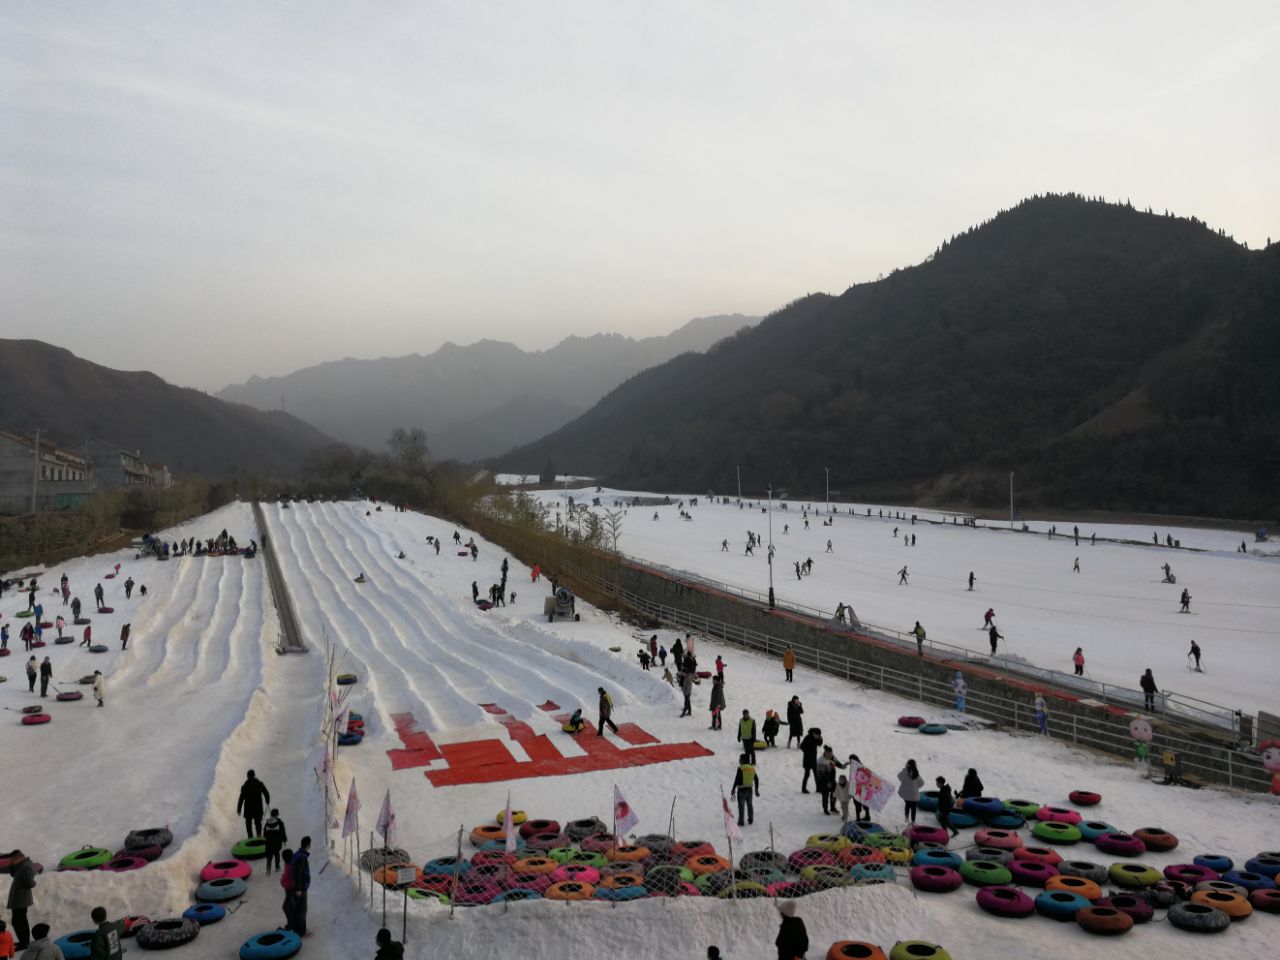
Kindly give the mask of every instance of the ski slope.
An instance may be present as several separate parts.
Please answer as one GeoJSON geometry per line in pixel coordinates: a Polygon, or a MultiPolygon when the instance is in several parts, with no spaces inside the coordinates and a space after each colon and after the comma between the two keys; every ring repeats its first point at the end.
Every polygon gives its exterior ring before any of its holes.
{"type": "MultiPolygon", "coordinates": [[[[338,750],[333,773],[343,800],[353,779],[360,789],[363,845],[387,790],[397,807],[397,841],[418,863],[453,852],[460,832],[491,821],[507,802],[537,818],[609,817],[615,783],[640,817],[636,833],[664,832],[674,811],[676,836],[708,839],[726,853],[719,799],[737,767],[733,720],[745,706],[758,720],[797,693],[839,756],[852,752],[888,778],[913,756],[927,781],[941,773],[954,783],[976,766],[992,794],[1060,803],[1077,786],[1104,794],[1096,815],[1125,828],[1160,825],[1181,837],[1179,850],[1141,858],[1159,868],[1214,849],[1242,859],[1280,846],[1280,819],[1270,798],[1160,786],[1140,778],[1131,766],[1042,739],[968,727],[935,739],[903,731],[894,721],[920,706],[802,670],[786,685],[778,663],[699,639],[696,650],[704,666],[722,652],[728,662],[726,731],[708,730],[707,684],[694,689],[694,717],[681,719],[675,691],[637,665],[633,629],[579,601],[580,622],[547,623],[540,612],[548,588],[511,557],[508,588],[519,594],[513,604],[483,612],[471,602],[471,581],[485,594],[506,554],[478,537],[478,561],[451,549],[454,526],[436,518],[347,503],[265,506],[267,531],[255,531],[248,507],[233,505],[163,536],[270,533],[311,650],[306,655],[276,655],[277,624],[259,559],[213,558],[136,562],[131,551],[73,561],[47,572],[50,589],[64,567],[82,599],[114,562],[150,589],[147,599],[124,604],[116,581],[103,581],[117,614],[93,622],[112,653],[95,656],[53,646],[57,678],[106,663],[108,707],[60,703],[53,723],[36,729],[0,723],[0,748],[20,775],[0,778],[0,801],[11,814],[0,829],[0,848],[22,847],[47,866],[84,843],[117,848],[128,829],[170,823],[176,839],[162,860],[132,874],[44,873],[31,920],[52,922],[56,937],[87,925],[88,909],[101,902],[113,914],[175,915],[189,904],[198,868],[242,837],[234,800],[246,768],[256,768],[286,820],[292,842],[307,832],[315,838],[309,938],[301,957],[370,957],[383,903],[358,874],[336,829],[326,868],[322,723],[332,647],[335,671],[356,673],[347,701],[366,718],[365,742],[338,750]],[[600,685],[612,693],[621,734],[575,740],[560,732],[557,715],[580,705],[592,721],[600,685]],[[130,650],[117,653],[119,624],[132,621],[130,650]],[[428,534],[445,541],[439,554],[425,541],[428,534]],[[656,750],[670,747],[685,752],[671,760],[656,750]],[[495,742],[509,759],[495,764],[495,742]]],[[[771,956],[778,915],[769,901],[662,900],[623,904],[538,902],[461,910],[453,920],[434,902],[409,902],[409,956],[484,956],[517,950],[528,960],[573,960],[613,955],[651,960],[700,955],[714,942],[730,957],[771,956]]],[[[945,896],[920,896],[903,883],[823,892],[799,901],[816,958],[836,939],[936,940],[957,956],[1086,958],[1099,944],[1076,927],[1037,918],[1015,924],[979,912],[969,887],[945,896]]],[[[834,825],[813,794],[801,795],[798,750],[760,752],[761,796],[738,853],[770,845],[788,853],[834,825]]],[[[244,905],[181,952],[194,960],[231,956],[246,937],[281,924],[279,886],[255,870],[244,905]]],[[[1126,950],[1199,960],[1205,941],[1153,923],[1128,935],[1126,950]]],[[[1212,942],[1239,955],[1258,956],[1272,947],[1280,919],[1259,915],[1212,942]]],[[[0,703],[15,708],[34,701],[9,657],[0,703]]],[[[901,806],[894,800],[877,818],[900,827],[901,806]]],[[[399,937],[401,901],[391,897],[387,920],[399,937]]],[[[1076,855],[1109,862],[1089,848],[1076,855]]],[[[7,593],[0,614],[16,606],[7,593]]]]}
{"type": "MultiPolygon", "coordinates": [[[[1081,525],[1078,547],[1070,536],[1072,524],[1059,523],[1057,537],[1012,532],[1004,528],[927,523],[952,516],[910,508],[863,505],[843,506],[827,527],[822,513],[810,513],[810,530],[804,530],[803,502],[773,501],[772,541],[776,549],[773,579],[777,599],[834,613],[838,602],[851,605],[862,622],[905,632],[919,619],[931,638],[986,656],[990,650],[982,616],[991,607],[1003,638],[999,653],[1070,673],[1072,652],[1082,646],[1090,679],[1133,688],[1149,666],[1162,689],[1250,713],[1276,706],[1280,680],[1280,559],[1237,552],[1242,535],[1230,531],[1161,527],[1158,535],[1182,540],[1184,550],[1150,544],[1153,528],[1128,525],[1081,525]],[[1203,650],[1204,673],[1191,673],[1188,652],[1193,638],[1203,650]],[[793,563],[813,558],[813,573],[797,581],[793,563]],[[1189,614],[1179,613],[1179,596],[1185,587],[1193,595],[1189,614]],[[1170,564],[1178,583],[1162,584],[1164,563],[1170,564]],[[908,585],[899,585],[898,570],[908,566],[908,585]],[[906,516],[906,521],[876,514],[881,510],[906,516]],[[903,535],[916,535],[916,546],[904,546],[903,535]],[[970,570],[976,577],[973,593],[966,586],[970,570]],[[1106,542],[1111,539],[1138,540],[1137,544],[1106,542]]],[[[749,508],[698,501],[690,521],[681,520],[674,505],[628,509],[619,544],[625,554],[764,594],[770,583],[764,546],[745,557],[746,530],[759,533],[768,544],[769,518],[760,502],[749,508]]],[[[602,513],[623,497],[656,495],[587,488],[538,494],[562,515],[566,494],[581,504],[600,496],[602,513]]]]}

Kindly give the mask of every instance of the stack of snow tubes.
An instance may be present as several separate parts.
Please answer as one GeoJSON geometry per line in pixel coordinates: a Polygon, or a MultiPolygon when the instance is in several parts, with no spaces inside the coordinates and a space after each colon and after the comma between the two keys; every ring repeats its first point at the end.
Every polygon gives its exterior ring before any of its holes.
{"type": "Polygon", "coordinates": [[[364,724],[363,715],[351,711],[348,715],[346,729],[338,734],[338,745],[343,746],[351,746],[360,744],[364,737],[364,724]]]}

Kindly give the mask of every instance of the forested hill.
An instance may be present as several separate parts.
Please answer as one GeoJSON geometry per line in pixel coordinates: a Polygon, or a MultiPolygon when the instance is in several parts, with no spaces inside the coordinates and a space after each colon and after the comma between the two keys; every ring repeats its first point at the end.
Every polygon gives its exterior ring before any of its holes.
{"type": "Polygon", "coordinates": [[[586,473],[635,487],[732,493],[739,464],[745,488],[760,494],[768,482],[797,496],[822,497],[825,467],[842,492],[992,506],[1007,502],[1008,471],[1016,470],[1022,505],[1270,517],[1280,514],[1280,369],[1280,243],[1253,252],[1199,222],[1066,195],[1034,198],[945,243],[924,263],[832,296],[808,295],[702,355],[683,356],[633,377],[571,424],[498,460],[502,470],[586,473]]]}

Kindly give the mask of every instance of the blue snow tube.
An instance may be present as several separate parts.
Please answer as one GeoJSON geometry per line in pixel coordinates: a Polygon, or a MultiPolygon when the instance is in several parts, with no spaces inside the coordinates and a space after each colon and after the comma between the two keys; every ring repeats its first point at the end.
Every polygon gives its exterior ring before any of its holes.
{"type": "Polygon", "coordinates": [[[1234,864],[1231,858],[1224,855],[1214,854],[1204,854],[1193,857],[1193,864],[1213,870],[1220,874],[1233,870],[1234,864]]]}
{"type": "Polygon", "coordinates": [[[338,685],[351,685],[357,683],[357,678],[355,674],[345,673],[347,674],[339,674],[335,679],[335,683],[338,685]]]}
{"type": "Polygon", "coordinates": [[[62,951],[63,956],[68,960],[85,960],[91,956],[90,945],[96,930],[90,929],[76,931],[57,940],[56,944],[62,951]]]}
{"type": "MultiPolygon", "coordinates": [[[[1222,880],[1239,886],[1250,892],[1261,889],[1270,889],[1276,887],[1276,882],[1272,878],[1251,870],[1231,870],[1222,875],[1222,880]]],[[[1248,864],[1254,863],[1251,859],[1248,864]]]]}
{"type": "Polygon", "coordinates": [[[195,895],[197,900],[208,903],[218,903],[228,901],[243,896],[247,889],[247,884],[243,879],[233,878],[219,878],[199,884],[195,895]]]}
{"type": "Polygon", "coordinates": [[[254,936],[244,942],[239,951],[240,960],[272,960],[291,957],[301,951],[302,939],[297,934],[287,930],[277,930],[254,936]]]}
{"type": "Polygon", "coordinates": [[[460,860],[455,857],[442,857],[424,863],[423,874],[431,874],[450,875],[454,874],[463,875],[471,869],[471,864],[464,860],[460,860]]]}
{"type": "Polygon", "coordinates": [[[988,820],[1005,812],[1003,801],[997,798],[989,797],[966,797],[963,803],[963,812],[983,820],[988,820]]]}
{"type": "Polygon", "coordinates": [[[912,858],[912,865],[926,865],[948,867],[957,870],[963,861],[960,856],[945,849],[933,848],[927,848],[916,851],[912,858]]]}
{"type": "Polygon", "coordinates": [[[615,888],[597,887],[594,894],[595,898],[608,901],[623,901],[639,899],[645,897],[648,892],[646,887],[638,885],[615,888]]]}
{"type": "Polygon", "coordinates": [[[938,804],[938,790],[920,791],[918,802],[918,808],[927,812],[936,811],[938,804]]]}
{"type": "Polygon", "coordinates": [[[843,835],[854,841],[859,841],[869,834],[874,833],[887,832],[884,827],[877,823],[865,820],[851,821],[844,824],[842,831],[843,835]]]}
{"type": "Polygon", "coordinates": [[[1035,899],[1034,904],[1036,912],[1051,919],[1062,921],[1072,920],[1078,911],[1093,906],[1092,902],[1078,894],[1060,890],[1041,892],[1035,899]]]}
{"type": "Polygon", "coordinates": [[[225,918],[227,914],[226,908],[216,903],[203,903],[194,905],[185,910],[182,914],[182,918],[195,920],[202,926],[215,923],[225,918]]]}
{"type": "Polygon", "coordinates": [[[1246,861],[1245,867],[1247,871],[1260,874],[1274,878],[1280,876],[1280,852],[1265,851],[1246,861]]]}
{"type": "MultiPolygon", "coordinates": [[[[487,840],[478,848],[482,852],[490,852],[503,851],[506,849],[505,840],[487,840]]],[[[517,835],[515,845],[517,850],[521,850],[526,848],[526,842],[524,838],[517,835]]]]}
{"type": "Polygon", "coordinates": [[[1105,833],[1113,833],[1118,832],[1118,828],[1104,821],[1086,820],[1076,825],[1080,831],[1083,839],[1090,842],[1105,833]]]}
{"type": "Polygon", "coordinates": [[[897,875],[892,865],[885,863],[862,863],[853,865],[848,873],[852,880],[859,883],[891,883],[896,882],[897,875]]]}
{"type": "Polygon", "coordinates": [[[1015,812],[1007,810],[991,817],[986,820],[987,825],[993,828],[1007,830],[1014,830],[1019,829],[1025,825],[1025,819],[1022,815],[1015,812]]]}
{"type": "Polygon", "coordinates": [[[361,743],[363,739],[363,734],[351,732],[353,733],[343,733],[338,736],[338,744],[341,746],[348,746],[357,745],[361,743]]]}
{"type": "Polygon", "coordinates": [[[976,826],[978,822],[978,818],[968,813],[953,809],[949,816],[948,821],[951,826],[958,829],[969,828],[976,826]]]}
{"type": "Polygon", "coordinates": [[[917,728],[918,732],[927,735],[941,735],[948,732],[948,728],[942,724],[931,723],[929,724],[924,724],[917,728]]]}
{"type": "Polygon", "coordinates": [[[362,714],[353,711],[348,714],[349,721],[362,721],[363,719],[362,714]]]}

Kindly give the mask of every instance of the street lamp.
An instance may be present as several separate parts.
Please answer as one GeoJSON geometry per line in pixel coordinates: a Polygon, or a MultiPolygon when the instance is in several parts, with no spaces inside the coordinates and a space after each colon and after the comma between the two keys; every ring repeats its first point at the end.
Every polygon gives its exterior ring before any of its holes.
{"type": "Polygon", "coordinates": [[[826,479],[826,500],[827,514],[830,515],[831,511],[829,485],[829,468],[824,467],[824,472],[826,479]]]}
{"type": "Polygon", "coordinates": [[[775,604],[775,598],[773,580],[772,566],[774,551],[772,541],[772,486],[770,485],[767,490],[768,494],[768,536],[769,540],[767,553],[768,563],[769,586],[768,595],[771,610],[775,604]]]}

